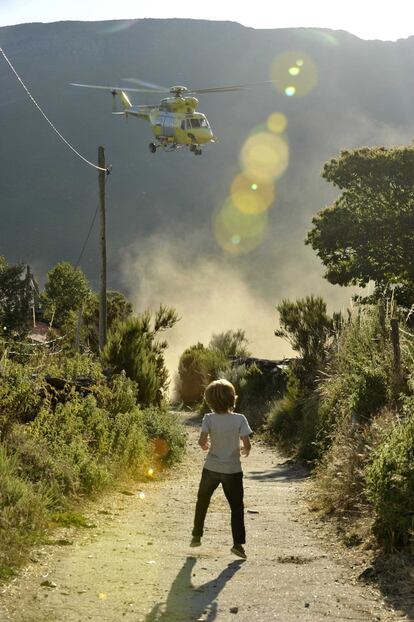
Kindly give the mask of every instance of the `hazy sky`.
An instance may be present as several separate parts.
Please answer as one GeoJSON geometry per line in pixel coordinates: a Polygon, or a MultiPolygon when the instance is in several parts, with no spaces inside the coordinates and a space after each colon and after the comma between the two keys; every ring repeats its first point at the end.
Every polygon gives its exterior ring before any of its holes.
{"type": "Polygon", "coordinates": [[[346,30],[364,39],[394,40],[414,35],[414,3],[410,0],[395,0],[391,2],[381,3],[376,0],[301,0],[280,2],[264,0],[227,1],[211,0],[196,2],[174,2],[162,0],[139,2],[127,0],[117,3],[112,0],[72,0],[62,3],[55,0],[0,0],[0,26],[31,22],[48,22],[66,20],[96,21],[117,19],[121,20],[147,18],[184,18],[234,21],[253,28],[312,27],[339,29],[346,30]]]}

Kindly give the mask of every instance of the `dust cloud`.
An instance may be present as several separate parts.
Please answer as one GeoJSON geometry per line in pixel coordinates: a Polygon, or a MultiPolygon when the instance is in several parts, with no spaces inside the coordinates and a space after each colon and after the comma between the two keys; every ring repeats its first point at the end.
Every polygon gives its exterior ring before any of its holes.
{"type": "MultiPolygon", "coordinates": [[[[259,265],[246,273],[233,257],[228,259],[218,248],[216,253],[206,251],[207,243],[202,234],[187,234],[184,240],[173,239],[169,236],[158,234],[144,241],[139,241],[124,251],[122,265],[122,281],[136,312],[141,312],[146,309],[156,309],[161,303],[175,308],[181,319],[166,335],[169,346],[166,352],[166,362],[172,378],[176,373],[179,357],[186,348],[199,342],[207,346],[213,334],[229,330],[243,329],[249,342],[249,348],[253,356],[264,358],[280,359],[293,354],[288,343],[273,334],[278,325],[278,315],[276,307],[284,297],[294,299],[313,294],[322,296],[328,303],[328,310],[332,311],[348,305],[351,295],[349,290],[331,286],[322,277],[321,270],[316,259],[310,271],[308,248],[296,265],[290,260],[277,271],[279,276],[272,289],[268,287],[267,292],[257,285],[266,278],[264,266],[259,265]]],[[[254,257],[250,259],[254,267],[254,257]]]]}
{"type": "Polygon", "coordinates": [[[213,334],[229,330],[243,329],[249,341],[249,346],[254,356],[276,359],[291,355],[290,346],[274,336],[274,331],[278,326],[276,304],[257,296],[235,267],[227,264],[225,258],[219,255],[195,255],[194,249],[203,242],[196,235],[178,243],[163,236],[156,236],[127,249],[122,266],[123,280],[136,313],[148,308],[156,309],[160,303],[175,307],[181,319],[166,335],[169,346],[166,355],[166,361],[170,372],[175,373],[180,355],[187,347],[200,342],[207,345],[213,334]]]}

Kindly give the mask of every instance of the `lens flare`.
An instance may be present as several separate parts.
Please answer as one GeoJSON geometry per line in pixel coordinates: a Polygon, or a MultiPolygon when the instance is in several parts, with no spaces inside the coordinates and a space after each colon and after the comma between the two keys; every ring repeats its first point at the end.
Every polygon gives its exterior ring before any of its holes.
{"type": "Polygon", "coordinates": [[[159,457],[165,457],[168,453],[170,449],[168,444],[166,440],[162,438],[158,437],[157,437],[153,439],[153,450],[155,454],[159,457]]]}
{"type": "Polygon", "coordinates": [[[286,130],[287,126],[287,117],[282,113],[277,113],[275,112],[270,115],[267,120],[267,129],[274,133],[282,133],[286,130]]]}
{"type": "Polygon", "coordinates": [[[281,176],[285,171],[289,162],[289,148],[287,142],[283,137],[273,133],[267,132],[259,132],[250,136],[246,141],[241,152],[241,160],[242,168],[252,177],[259,180],[276,178],[281,176]]]}
{"type": "Polygon", "coordinates": [[[234,206],[243,213],[250,215],[261,214],[272,205],[275,195],[274,182],[270,179],[263,179],[255,182],[253,177],[246,172],[242,172],[235,177],[231,185],[230,192],[231,200],[234,206]]]}
{"type": "Polygon", "coordinates": [[[263,213],[253,214],[244,213],[237,208],[229,197],[221,208],[213,217],[213,227],[216,240],[223,250],[233,255],[238,255],[247,253],[255,249],[263,240],[268,220],[266,209],[263,213]]]}
{"type": "Polygon", "coordinates": [[[276,87],[288,97],[297,96],[304,96],[314,89],[318,80],[318,73],[317,68],[314,62],[309,56],[293,51],[288,51],[277,56],[272,63],[271,68],[271,79],[276,81],[276,87]]]}

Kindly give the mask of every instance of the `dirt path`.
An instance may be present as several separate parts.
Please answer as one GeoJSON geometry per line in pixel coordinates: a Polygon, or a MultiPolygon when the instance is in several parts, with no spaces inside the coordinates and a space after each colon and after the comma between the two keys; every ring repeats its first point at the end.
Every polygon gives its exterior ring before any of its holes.
{"type": "Polygon", "coordinates": [[[88,516],[97,528],[76,533],[72,546],[46,546],[33,553],[33,561],[1,595],[0,620],[16,622],[118,622],[124,620],[132,622],[211,622],[216,619],[221,622],[318,621],[356,620],[389,622],[407,620],[404,616],[388,610],[374,589],[352,580],[352,573],[301,520],[297,511],[306,476],[300,469],[285,464],[275,451],[255,443],[249,458],[244,459],[247,544],[248,561],[239,560],[230,553],[231,539],[228,507],[221,489],[216,492],[208,514],[202,548],[189,549],[195,499],[204,456],[196,444],[199,422],[188,418],[189,449],[187,459],[165,479],[134,487],[134,496],[117,493],[104,498],[88,516]],[[49,587],[40,584],[49,581],[49,587]]]}

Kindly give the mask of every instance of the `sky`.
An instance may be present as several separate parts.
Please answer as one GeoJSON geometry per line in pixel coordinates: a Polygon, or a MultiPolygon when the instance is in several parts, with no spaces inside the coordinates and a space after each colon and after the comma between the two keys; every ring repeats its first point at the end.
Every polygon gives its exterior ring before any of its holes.
{"type": "Polygon", "coordinates": [[[363,39],[376,39],[392,41],[414,35],[414,2],[410,0],[397,0],[381,3],[377,0],[301,0],[281,2],[265,0],[227,0],[209,0],[202,2],[174,2],[162,0],[139,2],[135,0],[127,0],[117,3],[112,0],[72,0],[62,3],[55,0],[0,0],[0,26],[12,25],[31,22],[50,22],[68,20],[93,21],[110,20],[126,20],[148,18],[182,18],[237,22],[245,26],[259,29],[266,28],[308,27],[338,29],[347,31],[363,39]]]}

